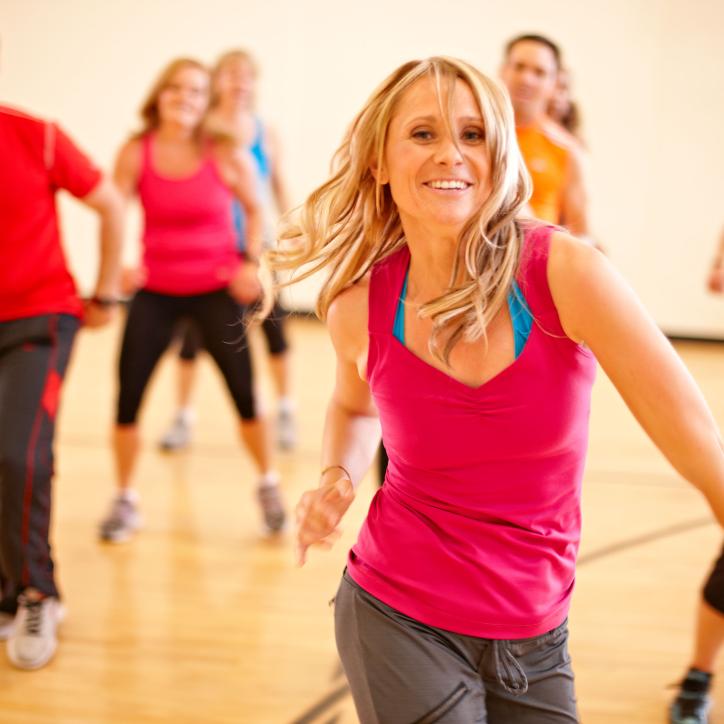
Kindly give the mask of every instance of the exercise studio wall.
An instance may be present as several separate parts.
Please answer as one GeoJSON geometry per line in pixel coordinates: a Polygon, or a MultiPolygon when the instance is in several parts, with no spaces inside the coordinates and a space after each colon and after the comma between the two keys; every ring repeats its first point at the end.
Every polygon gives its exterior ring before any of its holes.
{"type": "MultiPolygon", "coordinates": [[[[724,4],[717,0],[613,0],[605,3],[463,0],[442,3],[419,0],[307,0],[295,3],[290,0],[125,0],[116,4],[91,0],[0,0],[0,100],[57,121],[107,170],[118,147],[137,125],[136,110],[159,69],[172,57],[186,54],[210,62],[222,51],[236,46],[251,49],[261,65],[259,110],[278,129],[284,145],[286,171],[294,202],[299,202],[325,175],[346,125],[375,85],[404,59],[445,53],[465,58],[495,76],[505,40],[521,32],[543,32],[560,43],[574,79],[574,96],[581,106],[587,145],[593,228],[615,264],[631,282],[660,325],[671,334],[724,338],[724,301],[705,292],[705,276],[723,223],[724,139],[720,126],[724,110],[724,58],[720,30],[724,25],[724,4]]],[[[96,259],[94,219],[81,208],[63,202],[64,228],[71,261],[83,290],[91,286],[96,259]]],[[[291,306],[308,310],[313,305],[314,283],[292,291],[291,306]]],[[[127,262],[137,256],[138,215],[130,223],[127,262]]]]}

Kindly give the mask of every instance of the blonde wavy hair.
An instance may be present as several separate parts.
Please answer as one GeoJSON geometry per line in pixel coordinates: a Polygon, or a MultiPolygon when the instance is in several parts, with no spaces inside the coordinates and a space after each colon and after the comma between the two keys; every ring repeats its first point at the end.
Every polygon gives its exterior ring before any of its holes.
{"type": "MultiPolygon", "coordinates": [[[[242,63],[248,65],[256,81],[258,74],[258,66],[252,55],[244,49],[234,49],[224,53],[218,58],[211,71],[211,92],[210,101],[204,124],[204,131],[219,143],[233,147],[243,146],[243,138],[239,132],[238,128],[219,117],[216,112],[220,102],[220,95],[218,91],[218,80],[221,73],[231,63],[242,63]]],[[[252,110],[255,104],[253,93],[249,109],[252,110]]]]}
{"type": "Polygon", "coordinates": [[[531,183],[517,146],[513,113],[508,96],[497,84],[468,63],[451,57],[432,57],[424,60],[407,62],[398,68],[377,88],[352,123],[334,157],[331,178],[312,193],[294,217],[290,217],[282,229],[278,248],[267,253],[272,270],[296,270],[290,284],[323,270],[329,272],[315,305],[318,316],[324,320],[332,302],[342,291],[360,281],[376,263],[400,249],[406,243],[400,217],[388,186],[377,181],[371,167],[383,168],[385,146],[390,123],[402,95],[421,78],[432,77],[450,128],[455,128],[451,118],[454,83],[463,82],[470,88],[482,115],[491,172],[491,194],[461,230],[447,292],[420,307],[419,315],[433,319],[430,351],[446,363],[454,346],[461,340],[486,339],[486,328],[505,302],[518,266],[523,234],[516,217],[530,196],[531,183]]]}
{"type": "MultiPolygon", "coordinates": [[[[216,87],[219,74],[223,71],[226,66],[232,63],[239,63],[246,64],[250,69],[255,80],[259,77],[259,68],[256,61],[250,52],[244,49],[236,48],[225,52],[218,58],[211,71],[212,91],[210,105],[211,110],[219,104],[219,96],[216,87]]],[[[252,107],[254,103],[254,99],[252,97],[252,107]]]]}

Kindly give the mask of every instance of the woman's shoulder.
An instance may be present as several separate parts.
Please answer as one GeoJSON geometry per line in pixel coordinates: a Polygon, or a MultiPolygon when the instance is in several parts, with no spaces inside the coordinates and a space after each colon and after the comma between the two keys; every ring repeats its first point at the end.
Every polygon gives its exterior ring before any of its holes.
{"type": "Polygon", "coordinates": [[[144,143],[147,142],[147,134],[136,134],[127,139],[120,147],[118,153],[118,157],[130,160],[134,159],[140,161],[144,143]]]}
{"type": "Polygon", "coordinates": [[[532,276],[550,281],[552,276],[560,277],[569,275],[585,274],[586,268],[596,263],[601,254],[592,245],[573,236],[561,227],[533,220],[522,224],[524,239],[521,253],[518,277],[523,278],[532,276]]]}
{"type": "Polygon", "coordinates": [[[143,148],[146,136],[142,135],[134,135],[123,143],[119,148],[116,159],[115,173],[117,183],[119,178],[132,180],[139,178],[143,164],[143,148]]]}
{"type": "Polygon", "coordinates": [[[224,183],[231,188],[236,187],[246,179],[252,179],[256,176],[253,160],[247,149],[224,137],[207,137],[203,145],[207,159],[213,162],[224,183]]]}
{"type": "Polygon", "coordinates": [[[580,239],[572,235],[563,227],[535,219],[524,219],[519,222],[523,237],[521,251],[521,267],[531,263],[546,266],[550,263],[552,254],[558,259],[572,261],[576,258],[588,258],[589,254],[585,249],[591,249],[593,245],[587,240],[580,239]]]}
{"type": "Polygon", "coordinates": [[[369,271],[363,278],[341,291],[330,303],[327,315],[327,324],[341,326],[349,322],[367,315],[367,304],[369,293],[371,274],[369,271]]]}
{"type": "Polygon", "coordinates": [[[568,337],[579,343],[582,338],[577,320],[598,290],[608,286],[611,278],[611,266],[604,254],[589,244],[563,231],[558,231],[552,234],[547,269],[547,277],[549,289],[563,327],[568,337]]]}
{"type": "Polygon", "coordinates": [[[371,273],[368,273],[356,283],[346,288],[335,297],[330,304],[327,312],[326,323],[335,348],[345,356],[351,359],[358,359],[360,348],[367,344],[368,332],[368,304],[371,273]]]}
{"type": "Polygon", "coordinates": [[[548,268],[557,269],[567,274],[574,273],[585,273],[586,269],[598,263],[604,259],[604,255],[589,243],[577,238],[561,228],[555,227],[551,230],[550,239],[550,246],[548,254],[548,268]]]}

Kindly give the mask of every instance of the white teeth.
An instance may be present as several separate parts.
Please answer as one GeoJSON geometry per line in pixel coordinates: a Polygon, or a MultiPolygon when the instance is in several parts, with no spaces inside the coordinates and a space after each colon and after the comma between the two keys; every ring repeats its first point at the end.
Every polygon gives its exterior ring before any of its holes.
{"type": "Polygon", "coordinates": [[[463,181],[453,180],[441,180],[439,181],[432,181],[428,184],[431,188],[438,189],[448,190],[452,189],[459,190],[463,190],[467,188],[469,184],[463,181]]]}

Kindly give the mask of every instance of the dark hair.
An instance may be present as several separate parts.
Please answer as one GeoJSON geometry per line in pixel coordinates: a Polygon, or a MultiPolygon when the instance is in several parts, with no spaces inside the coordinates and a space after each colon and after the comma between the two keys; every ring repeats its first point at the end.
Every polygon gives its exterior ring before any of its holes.
{"type": "Polygon", "coordinates": [[[522,42],[535,42],[543,45],[549,48],[553,52],[557,70],[559,70],[562,64],[561,55],[561,51],[558,45],[547,37],[537,34],[524,34],[515,37],[506,43],[504,54],[506,58],[509,56],[514,46],[522,42]]]}
{"type": "Polygon", "coordinates": [[[567,112],[557,121],[567,131],[581,140],[579,134],[581,123],[581,119],[580,112],[576,103],[572,101],[569,104],[567,112]]]}

